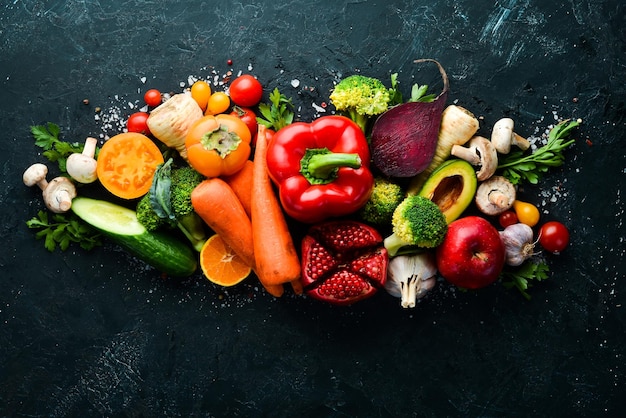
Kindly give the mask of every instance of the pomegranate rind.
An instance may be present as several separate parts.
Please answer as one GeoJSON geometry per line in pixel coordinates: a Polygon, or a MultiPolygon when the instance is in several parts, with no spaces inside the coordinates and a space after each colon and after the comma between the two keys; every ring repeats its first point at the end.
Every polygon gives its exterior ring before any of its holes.
{"type": "Polygon", "coordinates": [[[340,269],[335,271],[323,280],[314,288],[307,290],[307,294],[313,298],[333,304],[346,306],[368,298],[374,295],[378,289],[372,285],[369,281],[365,280],[360,276],[346,269],[340,269]]]}
{"type": "Polygon", "coordinates": [[[329,221],[312,226],[302,241],[302,282],[306,293],[313,298],[338,305],[349,305],[372,296],[382,287],[386,281],[389,256],[383,245],[383,238],[377,230],[368,225],[355,221],[329,221]]]}

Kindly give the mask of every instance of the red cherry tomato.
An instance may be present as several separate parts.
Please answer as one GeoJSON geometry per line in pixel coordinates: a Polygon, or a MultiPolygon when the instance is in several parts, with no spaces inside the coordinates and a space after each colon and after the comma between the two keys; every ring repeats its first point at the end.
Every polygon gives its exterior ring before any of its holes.
{"type": "Polygon", "coordinates": [[[258,124],[256,119],[256,115],[252,109],[242,107],[238,106],[235,106],[230,114],[240,118],[247,126],[253,138],[256,134],[258,129],[258,124]]]}
{"type": "Polygon", "coordinates": [[[510,210],[508,210],[499,215],[499,224],[504,228],[517,223],[519,222],[518,219],[517,215],[514,211],[510,210]]]}
{"type": "Polygon", "coordinates": [[[556,221],[545,222],[540,229],[539,234],[539,244],[547,251],[554,253],[558,253],[564,250],[568,245],[570,237],[567,227],[561,223],[556,221]]]}
{"type": "Polygon", "coordinates": [[[155,89],[149,89],[144,95],[144,101],[147,105],[151,107],[155,107],[161,104],[162,100],[161,93],[159,90],[155,89]]]}
{"type": "Polygon", "coordinates": [[[238,77],[234,80],[232,82],[229,89],[230,97],[234,104],[245,107],[251,107],[257,105],[261,100],[263,92],[263,88],[260,82],[254,77],[248,74],[245,74],[238,77]]]}
{"type": "Polygon", "coordinates": [[[128,132],[141,133],[145,135],[150,135],[150,131],[147,124],[147,120],[149,115],[145,112],[136,112],[130,116],[127,122],[127,128],[128,132]]]}

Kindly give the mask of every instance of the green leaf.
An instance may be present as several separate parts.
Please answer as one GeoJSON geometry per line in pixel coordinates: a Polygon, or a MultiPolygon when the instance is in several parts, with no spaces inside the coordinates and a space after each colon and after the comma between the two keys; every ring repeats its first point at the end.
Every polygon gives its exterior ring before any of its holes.
{"type": "Polygon", "coordinates": [[[542,281],[548,279],[549,267],[544,261],[535,262],[531,259],[526,261],[519,267],[514,267],[506,266],[500,275],[501,283],[508,289],[517,288],[520,292],[528,301],[532,298],[527,291],[532,285],[532,281],[542,281]]]}
{"type": "Polygon", "coordinates": [[[49,122],[45,125],[41,125],[31,126],[30,130],[32,134],[35,139],[35,144],[45,150],[53,149],[52,148],[59,139],[60,130],[59,126],[53,123],[49,122]]]}
{"type": "Polygon", "coordinates": [[[401,92],[399,88],[398,77],[398,73],[392,73],[391,76],[391,88],[388,89],[389,93],[389,106],[399,105],[403,103],[403,97],[401,92]]]}
{"type": "Polygon", "coordinates": [[[269,95],[270,103],[263,103],[259,104],[259,112],[261,116],[257,118],[257,122],[271,129],[278,130],[292,123],[294,119],[293,106],[292,101],[281,93],[276,87],[269,95]]]}
{"type": "Polygon", "coordinates": [[[549,168],[561,166],[565,160],[563,153],[565,149],[575,142],[575,140],[564,141],[571,131],[580,124],[580,121],[574,121],[566,120],[559,123],[550,130],[547,143],[529,154],[518,150],[510,153],[500,161],[498,168],[502,173],[502,175],[508,179],[514,184],[518,184],[523,180],[530,182],[532,184],[537,184],[542,174],[548,172],[549,168]]]}
{"type": "Polygon", "coordinates": [[[54,214],[50,217],[46,211],[40,210],[37,215],[26,222],[28,228],[36,230],[35,235],[35,239],[44,239],[44,247],[48,250],[52,252],[58,247],[64,252],[73,241],[80,244],[82,248],[90,249],[95,247],[101,245],[101,234],[71,212],[59,214],[54,214]]]}
{"type": "Polygon", "coordinates": [[[158,167],[154,174],[152,184],[149,193],[150,202],[153,210],[159,217],[174,220],[175,218],[171,205],[171,167],[174,160],[170,158],[168,161],[158,167]]]}
{"type": "Polygon", "coordinates": [[[68,236],[64,236],[59,239],[60,250],[61,249],[63,251],[67,250],[67,249],[69,246],[71,241],[68,236]]]}
{"type": "Polygon", "coordinates": [[[48,234],[45,236],[45,240],[44,245],[47,250],[51,252],[53,252],[56,248],[56,243],[54,239],[52,234],[48,234]]]}
{"type": "Polygon", "coordinates": [[[436,97],[434,94],[426,95],[428,89],[428,85],[421,85],[415,84],[412,86],[411,97],[408,102],[430,102],[434,101],[436,97]]]}

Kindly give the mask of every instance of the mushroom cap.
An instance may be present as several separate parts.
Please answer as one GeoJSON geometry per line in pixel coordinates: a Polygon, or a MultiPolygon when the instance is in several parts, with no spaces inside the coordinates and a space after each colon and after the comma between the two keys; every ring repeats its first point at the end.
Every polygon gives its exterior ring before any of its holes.
{"type": "Polygon", "coordinates": [[[48,186],[43,191],[43,199],[46,206],[49,210],[55,213],[61,213],[69,211],[71,207],[72,199],[77,196],[75,185],[66,177],[59,176],[49,182],[48,186]]]}
{"type": "Polygon", "coordinates": [[[476,136],[471,139],[469,144],[470,148],[474,148],[479,155],[481,160],[480,169],[477,173],[477,180],[482,181],[486,180],[494,174],[498,165],[498,159],[497,150],[490,141],[483,137],[479,136],[476,136]]]}
{"type": "Polygon", "coordinates": [[[497,152],[504,154],[509,154],[514,135],[513,131],[514,125],[514,121],[510,118],[502,118],[496,122],[492,128],[491,141],[497,152]]]}
{"type": "Polygon", "coordinates": [[[497,150],[489,140],[481,136],[475,136],[470,139],[467,147],[456,145],[453,146],[451,154],[467,161],[473,165],[479,167],[476,173],[477,177],[477,180],[482,181],[486,180],[494,174],[497,168],[498,160],[497,150]]]}
{"type": "Polygon", "coordinates": [[[41,163],[36,163],[28,167],[23,174],[23,183],[27,186],[31,187],[46,179],[47,174],[48,170],[47,166],[41,163]]]}
{"type": "Polygon", "coordinates": [[[98,178],[97,173],[97,161],[93,158],[81,153],[74,153],[67,158],[66,169],[69,175],[75,180],[81,183],[85,183],[85,184],[94,182],[98,178]]]}
{"type": "Polygon", "coordinates": [[[494,176],[481,183],[476,192],[475,202],[479,210],[483,213],[489,215],[498,215],[512,207],[516,197],[516,190],[514,185],[503,176],[494,176]]]}

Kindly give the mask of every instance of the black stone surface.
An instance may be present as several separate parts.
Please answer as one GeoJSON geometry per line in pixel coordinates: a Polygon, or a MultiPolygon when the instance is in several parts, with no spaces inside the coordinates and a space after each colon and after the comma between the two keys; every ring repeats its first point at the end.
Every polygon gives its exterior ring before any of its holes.
{"type": "Polygon", "coordinates": [[[274,416],[278,417],[537,416],[619,416],[624,406],[624,232],[626,9],[621,1],[450,0],[438,1],[176,1],[61,1],[7,0],[0,5],[0,112],[1,136],[0,241],[0,416],[274,416]],[[550,259],[551,279],[532,288],[530,302],[498,285],[478,292],[462,293],[442,284],[413,310],[403,311],[396,300],[383,293],[349,308],[338,308],[290,295],[274,300],[252,282],[224,292],[198,276],[180,281],[163,281],[158,274],[111,245],[88,253],[75,248],[50,254],[24,224],[43,206],[37,192],[22,185],[21,174],[30,163],[44,161],[28,132],[29,125],[52,121],[62,126],[64,139],[81,141],[90,134],[102,140],[120,130],[112,116],[128,117],[148,87],[177,92],[188,85],[188,77],[223,77],[228,70],[254,73],[264,84],[267,92],[276,87],[294,98],[299,120],[312,121],[336,80],[355,71],[385,79],[395,71],[406,88],[414,80],[439,88],[436,71],[411,64],[414,58],[435,58],[443,64],[451,78],[450,100],[481,115],[484,133],[502,115],[515,118],[520,133],[531,136],[542,132],[558,118],[581,118],[584,122],[562,168],[554,170],[536,187],[525,187],[520,193],[541,206],[544,220],[559,219],[570,227],[573,242],[566,252],[550,259]]]}

